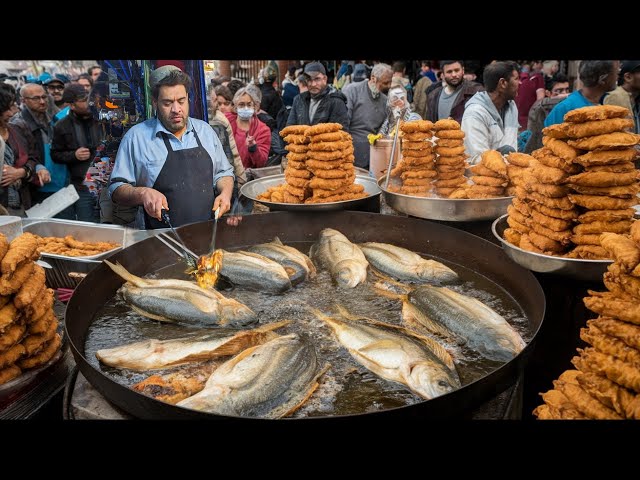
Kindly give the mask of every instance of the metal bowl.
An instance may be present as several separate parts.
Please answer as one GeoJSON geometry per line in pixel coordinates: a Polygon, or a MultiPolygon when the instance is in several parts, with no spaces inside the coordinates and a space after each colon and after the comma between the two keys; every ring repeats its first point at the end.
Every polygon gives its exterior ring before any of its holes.
{"type": "Polygon", "coordinates": [[[510,205],[513,197],[501,197],[482,199],[454,199],[430,197],[418,197],[389,191],[383,187],[386,177],[382,176],[378,181],[378,185],[383,193],[383,197],[386,203],[395,210],[413,216],[426,219],[446,221],[473,221],[492,220],[506,213],[508,205],[510,205]]]}
{"type": "Polygon", "coordinates": [[[566,276],[577,280],[598,282],[602,281],[602,277],[613,260],[591,260],[566,258],[535,253],[519,248],[503,239],[504,230],[508,229],[507,219],[508,215],[502,215],[493,222],[492,227],[492,231],[496,238],[502,243],[505,253],[518,264],[535,272],[550,273],[566,276]]]}
{"type": "Polygon", "coordinates": [[[359,199],[334,202],[307,204],[296,204],[273,202],[256,198],[268,189],[279,185],[285,182],[285,176],[281,174],[256,179],[245,184],[240,188],[240,193],[250,199],[260,203],[268,207],[273,211],[279,210],[290,211],[300,211],[304,212],[315,211],[328,211],[352,209],[361,206],[365,205],[374,197],[378,196],[381,192],[375,180],[371,177],[363,175],[356,175],[355,184],[363,185],[368,196],[359,199]]]}

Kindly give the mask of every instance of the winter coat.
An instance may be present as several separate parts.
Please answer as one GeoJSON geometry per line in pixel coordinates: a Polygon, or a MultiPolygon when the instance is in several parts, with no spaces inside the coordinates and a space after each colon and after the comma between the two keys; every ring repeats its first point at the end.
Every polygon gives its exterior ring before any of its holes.
{"type": "Polygon", "coordinates": [[[320,102],[315,113],[313,122],[310,121],[309,114],[311,96],[308,91],[302,93],[295,97],[286,125],[313,125],[321,123],[340,123],[345,131],[348,131],[346,97],[332,86],[328,86],[325,90],[318,95],[320,102]]]}

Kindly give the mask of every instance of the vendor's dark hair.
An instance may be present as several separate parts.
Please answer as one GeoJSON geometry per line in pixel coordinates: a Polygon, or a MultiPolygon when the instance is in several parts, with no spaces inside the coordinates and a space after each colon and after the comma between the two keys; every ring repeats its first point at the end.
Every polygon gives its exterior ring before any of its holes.
{"type": "Polygon", "coordinates": [[[500,79],[509,80],[511,77],[514,70],[520,73],[520,68],[517,63],[510,61],[498,61],[486,66],[483,73],[483,82],[487,92],[494,92],[497,88],[500,79]]]}
{"type": "Polygon", "coordinates": [[[447,64],[448,65],[455,63],[459,63],[463,69],[464,67],[464,62],[461,60],[442,60],[438,63],[440,63],[440,67],[443,71],[447,64]]]}
{"type": "Polygon", "coordinates": [[[159,96],[159,91],[162,86],[172,86],[183,85],[187,93],[191,90],[192,86],[192,81],[189,75],[184,72],[180,70],[173,70],[167,75],[156,83],[152,90],[152,99],[157,100],[159,96]]]}
{"type": "Polygon", "coordinates": [[[609,60],[587,60],[581,62],[579,69],[579,77],[585,87],[593,87],[597,86],[603,76],[607,76],[612,72],[613,66],[613,61],[609,60]]]}

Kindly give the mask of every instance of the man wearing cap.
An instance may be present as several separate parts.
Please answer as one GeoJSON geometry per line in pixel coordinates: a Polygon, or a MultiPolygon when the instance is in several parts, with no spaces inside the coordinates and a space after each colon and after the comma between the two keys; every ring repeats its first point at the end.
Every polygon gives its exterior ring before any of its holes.
{"type": "Polygon", "coordinates": [[[47,79],[43,81],[43,85],[44,85],[47,91],[52,97],[56,107],[60,110],[66,106],[64,101],[62,97],[65,85],[69,83],[69,80],[67,76],[60,74],[56,74],[56,75],[47,79]]]}
{"type": "Polygon", "coordinates": [[[233,168],[227,159],[220,142],[214,130],[204,121],[189,117],[189,92],[192,86],[191,78],[175,66],[167,65],[152,71],[149,81],[153,106],[156,111],[156,116],[132,127],[124,136],[119,147],[110,181],[109,194],[115,203],[127,206],[143,206],[146,229],[167,228],[161,221],[162,209],[168,209],[173,226],[212,219],[212,211],[220,207],[220,215],[229,211],[234,181],[233,168]]]}
{"type": "Polygon", "coordinates": [[[603,104],[608,105],[615,105],[624,107],[628,109],[632,112],[634,123],[634,133],[640,133],[640,60],[628,60],[622,62],[618,78],[618,87],[612,91],[608,93],[604,99],[603,104]]]}
{"type": "Polygon", "coordinates": [[[308,90],[295,97],[286,125],[315,125],[321,123],[338,123],[342,125],[345,131],[348,131],[346,97],[332,86],[327,84],[327,77],[325,68],[320,62],[311,62],[304,67],[304,73],[308,78],[307,82],[308,90]]]}
{"type": "Polygon", "coordinates": [[[77,83],[71,83],[66,86],[61,99],[69,105],[70,111],[68,115],[55,124],[51,149],[51,155],[54,162],[67,165],[70,173],[71,181],[80,197],[72,207],[77,220],[99,223],[100,218],[95,197],[84,183],[85,177],[95,155],[96,148],[103,139],[102,129],[99,123],[93,116],[89,107],[88,94],[84,87],[77,83]]]}

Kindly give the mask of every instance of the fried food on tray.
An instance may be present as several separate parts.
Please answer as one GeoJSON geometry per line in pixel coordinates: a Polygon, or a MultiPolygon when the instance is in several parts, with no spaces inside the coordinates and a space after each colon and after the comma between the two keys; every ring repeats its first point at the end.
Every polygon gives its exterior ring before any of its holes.
{"type": "Polygon", "coordinates": [[[621,271],[621,267],[617,262],[609,266],[609,271],[604,273],[603,279],[612,281],[619,285],[625,293],[635,299],[640,299],[640,278],[625,274],[621,271]]]}
{"type": "MultiPolygon", "coordinates": [[[[302,154],[306,154],[308,150],[308,145],[291,144],[287,144],[285,147],[286,150],[291,153],[302,154]]],[[[288,160],[294,159],[296,158],[289,158],[289,155],[287,155],[288,160]]]]}
{"type": "Polygon", "coordinates": [[[588,289],[588,293],[592,296],[582,298],[585,305],[589,310],[604,316],[612,317],[638,325],[640,325],[640,303],[620,300],[609,292],[595,292],[588,289]]]}
{"type": "Polygon", "coordinates": [[[56,332],[58,326],[57,322],[51,322],[46,330],[41,334],[33,335],[29,335],[21,342],[25,349],[25,355],[29,357],[34,355],[41,351],[44,347],[46,343],[52,339],[56,332]]]}
{"type": "Polygon", "coordinates": [[[631,219],[635,214],[635,209],[631,208],[615,210],[591,210],[579,215],[577,218],[578,222],[583,223],[589,223],[595,221],[613,221],[631,219]]]}
{"type": "Polygon", "coordinates": [[[425,120],[416,120],[418,121],[401,122],[400,128],[403,132],[408,133],[421,132],[425,132],[434,130],[434,125],[431,121],[425,120]]]}
{"type": "Polygon", "coordinates": [[[31,318],[39,318],[46,313],[45,312],[53,307],[54,295],[54,290],[45,287],[38,293],[37,297],[39,301],[31,304],[27,310],[31,318]]]}
{"type": "Polygon", "coordinates": [[[336,142],[322,142],[310,143],[309,148],[308,155],[314,155],[316,151],[342,151],[347,148],[351,145],[351,141],[338,141],[336,142]]]}
{"type": "Polygon", "coordinates": [[[573,226],[573,222],[569,220],[564,220],[549,216],[541,212],[534,209],[530,209],[530,215],[534,221],[548,229],[558,232],[569,230],[573,226]]]}
{"type": "Polygon", "coordinates": [[[626,199],[609,197],[597,195],[575,194],[569,194],[568,197],[574,204],[584,207],[590,210],[614,210],[625,209],[633,206],[637,203],[637,199],[626,199]]]}
{"type": "Polygon", "coordinates": [[[498,187],[504,187],[508,185],[508,181],[504,178],[492,176],[474,175],[471,179],[476,185],[480,185],[498,187]]]}
{"type": "Polygon", "coordinates": [[[39,265],[35,265],[32,274],[24,283],[14,298],[14,304],[19,309],[23,309],[35,301],[39,292],[40,292],[45,284],[46,277],[44,269],[39,265]]]}
{"type": "Polygon", "coordinates": [[[342,130],[342,125],[338,123],[321,123],[308,127],[305,133],[309,136],[326,133],[335,132],[342,130]]]}
{"type": "Polygon", "coordinates": [[[281,137],[284,137],[290,134],[300,135],[304,135],[309,127],[308,125],[290,125],[281,130],[279,133],[281,137]]]}
{"type": "Polygon", "coordinates": [[[592,151],[614,149],[621,149],[631,147],[640,143],[640,135],[624,132],[618,132],[614,133],[610,133],[583,138],[576,140],[569,140],[567,144],[579,149],[592,151]]]}
{"type": "Polygon", "coordinates": [[[438,130],[437,135],[438,138],[443,139],[462,139],[465,137],[465,133],[461,130],[449,129],[441,129],[443,130],[438,130]]]}
{"type": "Polygon", "coordinates": [[[634,182],[633,184],[620,186],[596,187],[577,185],[568,185],[575,191],[582,194],[608,196],[618,198],[634,198],[640,190],[640,184],[634,182]]]}
{"type": "Polygon", "coordinates": [[[630,228],[630,234],[631,238],[636,244],[640,245],[640,221],[634,221],[630,228]]]}
{"type": "Polygon", "coordinates": [[[593,172],[589,171],[568,177],[566,183],[577,185],[596,187],[619,186],[632,184],[638,180],[638,171],[634,171],[621,173],[603,172],[593,172]]]}
{"type": "Polygon", "coordinates": [[[529,225],[530,221],[528,217],[526,217],[512,205],[508,205],[507,212],[509,216],[510,217],[517,222],[524,225],[529,225]]]}
{"type": "Polygon", "coordinates": [[[634,296],[626,292],[618,281],[618,277],[614,275],[610,272],[605,272],[603,276],[603,283],[605,287],[610,292],[616,297],[623,301],[627,301],[634,302],[637,300],[634,296]]]}
{"type": "Polygon", "coordinates": [[[572,243],[579,245],[589,245],[600,246],[600,234],[574,234],[571,238],[572,243]]]}
{"type": "Polygon", "coordinates": [[[479,163],[491,170],[504,177],[508,177],[507,166],[503,157],[498,151],[494,150],[487,150],[481,154],[481,160],[479,163]]]}
{"type": "Polygon", "coordinates": [[[508,228],[504,230],[503,235],[505,240],[510,243],[516,246],[519,246],[522,234],[516,230],[511,228],[508,228]]]}
{"type": "Polygon", "coordinates": [[[8,326],[14,323],[18,316],[18,312],[12,301],[3,306],[0,310],[0,335],[5,331],[8,326]]]}
{"type": "Polygon", "coordinates": [[[585,122],[583,123],[571,124],[567,128],[570,137],[575,138],[579,138],[596,136],[606,134],[623,131],[629,129],[633,129],[634,123],[632,119],[626,118],[617,118],[611,119],[585,122]]]}
{"type": "Polygon", "coordinates": [[[430,131],[426,131],[428,132],[424,132],[404,133],[402,135],[402,141],[419,142],[430,141],[433,137],[433,133],[430,131]]]}
{"type": "Polygon", "coordinates": [[[26,326],[22,323],[13,323],[4,330],[4,331],[0,336],[0,351],[6,350],[22,340],[23,337],[26,330],[26,326]]]}
{"type": "Polygon", "coordinates": [[[534,192],[547,197],[554,198],[562,198],[567,196],[570,191],[568,187],[563,185],[555,185],[543,183],[540,183],[536,181],[532,183],[527,183],[526,176],[525,174],[525,189],[530,192],[534,192]]]}
{"type": "Polygon", "coordinates": [[[586,244],[581,244],[574,248],[572,251],[565,255],[566,258],[572,258],[590,260],[601,260],[610,259],[609,255],[604,248],[598,245],[586,244]]]}
{"type": "Polygon", "coordinates": [[[434,125],[434,129],[437,131],[444,130],[461,130],[461,125],[457,121],[449,117],[449,118],[445,119],[441,119],[437,121],[434,125]]]}
{"type": "Polygon", "coordinates": [[[570,125],[566,123],[559,123],[561,124],[556,124],[546,127],[542,129],[542,134],[545,136],[557,139],[566,139],[570,137],[568,130],[570,125]]]}
{"type": "Polygon", "coordinates": [[[531,240],[527,234],[522,234],[520,240],[519,247],[525,250],[540,254],[548,254],[553,255],[553,252],[546,252],[539,248],[531,242],[531,240]]]}
{"type": "Polygon", "coordinates": [[[604,172],[621,173],[630,172],[635,170],[635,166],[633,162],[623,162],[625,163],[613,164],[609,165],[589,166],[586,170],[590,172],[604,172]]]}
{"type": "Polygon", "coordinates": [[[1,370],[0,371],[0,385],[7,383],[12,380],[18,377],[22,372],[20,368],[16,365],[12,365],[1,370]]]}
{"type": "Polygon", "coordinates": [[[544,252],[549,252],[560,253],[565,250],[565,245],[562,243],[539,233],[531,229],[527,234],[532,244],[544,252]]]}
{"type": "Polygon", "coordinates": [[[22,285],[31,275],[33,271],[35,263],[28,261],[30,262],[22,262],[12,275],[3,275],[0,278],[0,295],[9,295],[18,291],[22,285]]]}
{"type": "MultiPolygon", "coordinates": [[[[528,204],[530,206],[531,210],[535,210],[547,216],[564,220],[571,220],[575,219],[579,216],[579,212],[575,208],[567,209],[553,208],[533,200],[530,200],[528,204]]],[[[556,199],[548,199],[551,201],[556,199]]],[[[569,202],[570,206],[572,204],[569,202]]]]}
{"type": "Polygon", "coordinates": [[[568,398],[559,390],[553,389],[541,395],[546,405],[553,411],[558,413],[559,418],[566,419],[581,418],[585,418],[584,416],[568,398]]]}
{"type": "Polygon", "coordinates": [[[45,364],[54,357],[61,345],[61,339],[60,335],[56,333],[54,337],[50,341],[46,343],[41,351],[35,355],[30,357],[24,358],[18,361],[18,365],[23,369],[29,369],[38,367],[45,364]]]}
{"type": "Polygon", "coordinates": [[[640,370],[637,365],[621,361],[610,355],[599,352],[594,347],[590,347],[583,350],[579,362],[588,371],[603,375],[617,384],[632,390],[636,392],[640,392],[640,370]]]}
{"type": "Polygon", "coordinates": [[[418,150],[420,154],[429,154],[433,152],[433,146],[430,142],[426,142],[406,141],[403,140],[402,145],[402,151],[409,150],[418,150]]]}
{"type": "Polygon", "coordinates": [[[465,152],[465,147],[463,146],[452,147],[436,146],[434,151],[441,156],[454,156],[463,155],[465,152]]]}
{"type": "Polygon", "coordinates": [[[619,220],[621,221],[607,222],[595,221],[593,222],[580,224],[574,227],[574,233],[579,234],[591,234],[608,232],[617,233],[623,233],[628,232],[632,222],[631,220],[619,220]]]}
{"type": "Polygon", "coordinates": [[[57,323],[57,319],[54,314],[53,310],[49,310],[42,316],[34,320],[30,320],[30,322],[28,325],[28,333],[32,335],[42,334],[47,331],[50,327],[51,323],[57,323]]]}
{"type": "Polygon", "coordinates": [[[11,275],[16,269],[18,265],[24,261],[36,259],[39,255],[37,251],[38,244],[36,236],[30,233],[24,233],[11,241],[9,248],[0,265],[2,274],[11,275]]]}
{"type": "Polygon", "coordinates": [[[566,142],[562,140],[552,138],[543,136],[543,145],[549,148],[555,156],[562,158],[567,161],[572,162],[581,152],[577,149],[570,145],[566,142]]]}
{"type": "Polygon", "coordinates": [[[0,370],[6,368],[11,365],[15,363],[25,352],[25,347],[21,344],[17,344],[7,349],[0,352],[0,370]]]}
{"type": "Polygon", "coordinates": [[[622,416],[629,419],[640,419],[640,396],[635,395],[627,389],[620,386],[603,376],[590,372],[580,374],[577,378],[579,385],[590,395],[622,416]]]}
{"type": "Polygon", "coordinates": [[[533,415],[536,416],[538,420],[550,420],[561,419],[555,413],[551,411],[549,406],[546,404],[542,404],[535,408],[532,412],[533,415]]]}
{"type": "Polygon", "coordinates": [[[3,259],[9,249],[9,242],[4,234],[0,233],[0,261],[3,259]]]}
{"type": "Polygon", "coordinates": [[[580,387],[578,383],[570,383],[559,379],[553,382],[555,388],[561,391],[567,398],[579,411],[589,418],[596,419],[612,419],[621,420],[624,418],[591,396],[580,387]]]}
{"type": "Polygon", "coordinates": [[[535,221],[530,221],[529,225],[533,231],[539,234],[556,241],[564,245],[569,245],[572,231],[567,229],[559,231],[552,230],[546,226],[535,221]]]}
{"type": "Polygon", "coordinates": [[[467,193],[470,198],[483,198],[500,197],[504,196],[504,187],[497,187],[481,185],[470,185],[467,189],[467,193]]]}
{"type": "Polygon", "coordinates": [[[633,148],[627,148],[625,149],[592,151],[578,157],[573,161],[585,167],[616,164],[628,162],[633,162],[638,152],[633,148]]]}
{"type": "Polygon", "coordinates": [[[543,165],[536,161],[536,165],[530,168],[530,173],[535,177],[542,183],[554,184],[558,184],[562,183],[565,179],[569,177],[568,173],[562,169],[543,165]]]}
{"type": "Polygon", "coordinates": [[[600,243],[612,256],[621,267],[624,272],[632,271],[640,262],[640,249],[633,240],[625,236],[614,233],[607,232],[600,235],[600,243]]]}
{"type": "Polygon", "coordinates": [[[284,141],[288,143],[289,144],[297,144],[302,145],[307,144],[311,141],[310,140],[308,136],[304,134],[290,134],[284,137],[283,136],[284,141]]]}
{"type": "Polygon", "coordinates": [[[580,338],[597,349],[599,351],[606,354],[611,355],[625,362],[634,363],[640,363],[640,351],[628,346],[623,342],[611,336],[605,334],[593,326],[588,328],[582,328],[580,331],[580,338]]]}
{"type": "Polygon", "coordinates": [[[588,326],[594,326],[601,331],[606,334],[617,338],[636,350],[640,350],[640,327],[617,319],[605,316],[600,316],[598,318],[586,321],[588,326]]]}
{"type": "Polygon", "coordinates": [[[570,174],[575,174],[581,172],[581,166],[573,163],[555,155],[553,153],[549,148],[545,147],[532,152],[533,157],[538,163],[549,167],[558,168],[570,174]]]}
{"type": "Polygon", "coordinates": [[[345,136],[346,132],[340,131],[335,131],[337,132],[332,132],[317,134],[310,137],[311,143],[326,142],[340,142],[345,140],[345,136]]]}
{"type": "Polygon", "coordinates": [[[436,142],[439,146],[448,147],[458,147],[464,145],[464,140],[462,139],[440,139],[436,142]]]}
{"type": "Polygon", "coordinates": [[[501,178],[505,179],[506,177],[499,174],[479,163],[468,168],[474,175],[481,176],[490,176],[496,178],[501,178]]]}
{"type": "Polygon", "coordinates": [[[576,109],[569,112],[564,116],[564,122],[570,122],[579,123],[597,120],[603,120],[611,118],[622,118],[630,115],[629,109],[622,107],[611,105],[599,105],[595,106],[589,106],[576,109]]]}

